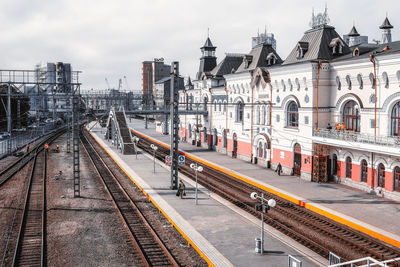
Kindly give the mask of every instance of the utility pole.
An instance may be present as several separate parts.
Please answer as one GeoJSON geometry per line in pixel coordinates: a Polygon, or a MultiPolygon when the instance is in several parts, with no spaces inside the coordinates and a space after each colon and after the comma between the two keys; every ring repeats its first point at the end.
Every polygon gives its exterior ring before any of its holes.
{"type": "Polygon", "coordinates": [[[179,82],[179,62],[174,61],[171,65],[171,80],[170,93],[171,101],[170,105],[171,131],[170,130],[171,143],[170,141],[171,147],[170,153],[171,157],[171,184],[170,188],[174,190],[177,189],[178,181],[178,160],[179,152],[178,154],[179,134],[179,116],[178,114],[179,96],[178,86],[179,82]]]}
{"type": "Polygon", "coordinates": [[[10,135],[11,133],[11,86],[12,85],[8,84],[7,102],[7,131],[10,135]]]}
{"type": "Polygon", "coordinates": [[[12,143],[11,136],[11,125],[12,121],[11,114],[11,86],[9,82],[8,86],[7,103],[7,132],[9,133],[7,145],[8,146],[7,149],[8,150],[7,153],[10,154],[11,154],[11,141],[12,143]]]}

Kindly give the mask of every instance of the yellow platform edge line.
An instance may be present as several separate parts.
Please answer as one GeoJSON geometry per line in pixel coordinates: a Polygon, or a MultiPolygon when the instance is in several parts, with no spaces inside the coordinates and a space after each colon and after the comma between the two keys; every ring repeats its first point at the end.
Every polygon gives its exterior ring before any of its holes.
{"type": "Polygon", "coordinates": [[[211,261],[194,243],[178,226],[161,208],[147,193],[137,182],[118,162],[108,151],[103,145],[98,142],[96,137],[89,131],[89,133],[94,139],[107,153],[120,168],[143,193],[157,208],[170,222],[179,232],[187,241],[199,254],[207,263],[210,266],[214,266],[214,265],[211,261]]]}
{"type": "MultiPolygon", "coordinates": [[[[295,204],[300,205],[319,214],[329,218],[333,220],[348,226],[354,229],[369,235],[380,240],[397,247],[400,247],[400,241],[394,239],[370,229],[331,213],[327,211],[310,204],[268,187],[234,173],[233,173],[187,153],[179,152],[191,159],[195,160],[203,164],[227,174],[232,176],[240,180],[262,189],[294,203],[295,204]]],[[[132,129],[130,130],[134,133],[149,139],[152,141],[169,149],[171,147],[164,143],[154,139],[146,135],[132,129]]]]}

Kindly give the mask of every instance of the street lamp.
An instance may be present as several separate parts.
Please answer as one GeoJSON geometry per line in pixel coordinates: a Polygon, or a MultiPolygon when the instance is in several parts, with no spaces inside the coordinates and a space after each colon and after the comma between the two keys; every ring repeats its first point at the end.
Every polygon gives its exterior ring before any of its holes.
{"type": "Polygon", "coordinates": [[[153,150],[153,173],[155,173],[155,153],[158,148],[158,147],[153,144],[150,145],[150,146],[153,150]]]}
{"type": "Polygon", "coordinates": [[[203,171],[203,167],[202,166],[198,166],[197,163],[192,163],[191,165],[190,163],[190,167],[195,171],[195,178],[196,176],[195,181],[196,181],[195,192],[195,203],[197,206],[198,202],[198,172],[202,172],[203,171]]]}
{"type": "MultiPolygon", "coordinates": [[[[276,203],[277,202],[273,199],[269,199],[265,205],[264,202],[264,194],[262,193],[260,198],[256,192],[252,192],[250,195],[251,199],[255,200],[260,199],[261,199],[261,203],[260,205],[256,205],[256,210],[261,211],[261,236],[260,245],[256,244],[256,252],[263,254],[264,250],[264,211],[266,214],[271,207],[275,207],[276,203]]],[[[257,239],[256,237],[256,241],[258,241],[257,239]]]]}
{"type": "Polygon", "coordinates": [[[134,136],[133,139],[134,144],[135,148],[136,158],[137,160],[137,145],[140,139],[136,136],[134,136]]]}

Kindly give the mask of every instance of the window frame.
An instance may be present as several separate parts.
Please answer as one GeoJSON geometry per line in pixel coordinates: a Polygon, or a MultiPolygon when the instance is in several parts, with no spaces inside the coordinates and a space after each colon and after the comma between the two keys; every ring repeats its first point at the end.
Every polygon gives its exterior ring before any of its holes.
{"type": "Polygon", "coordinates": [[[286,113],[287,118],[286,119],[286,127],[293,128],[298,128],[299,126],[299,119],[298,104],[295,102],[297,101],[291,100],[287,106],[286,113]],[[292,109],[292,107],[296,107],[292,109]]]}

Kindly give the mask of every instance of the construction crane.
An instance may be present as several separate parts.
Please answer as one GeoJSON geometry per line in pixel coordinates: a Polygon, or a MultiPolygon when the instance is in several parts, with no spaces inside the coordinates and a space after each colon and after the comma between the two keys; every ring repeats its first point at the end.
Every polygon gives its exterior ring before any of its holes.
{"type": "Polygon", "coordinates": [[[127,78],[125,75],[124,78],[126,86],[126,90],[129,91],[129,87],[128,83],[127,78]]]}
{"type": "Polygon", "coordinates": [[[110,85],[107,78],[105,78],[105,81],[107,85],[108,90],[110,90],[110,85]]]}
{"type": "Polygon", "coordinates": [[[121,91],[122,89],[122,79],[119,79],[118,91],[121,91]]]}

